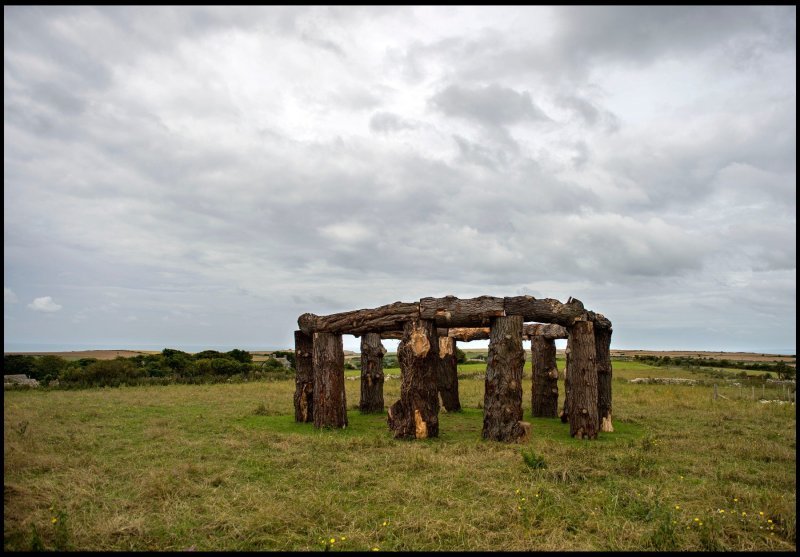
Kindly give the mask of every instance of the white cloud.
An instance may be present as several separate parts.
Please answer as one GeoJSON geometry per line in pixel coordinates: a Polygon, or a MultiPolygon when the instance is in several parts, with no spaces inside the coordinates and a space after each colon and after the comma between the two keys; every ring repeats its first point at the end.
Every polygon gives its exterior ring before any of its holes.
{"type": "Polygon", "coordinates": [[[35,298],[32,303],[28,304],[28,308],[29,308],[35,311],[45,312],[49,313],[59,311],[63,307],[53,301],[52,297],[48,296],[43,297],[35,298]]]}
{"type": "Polygon", "coordinates": [[[4,286],[4,304],[16,303],[19,301],[17,295],[10,289],[4,286]]]}

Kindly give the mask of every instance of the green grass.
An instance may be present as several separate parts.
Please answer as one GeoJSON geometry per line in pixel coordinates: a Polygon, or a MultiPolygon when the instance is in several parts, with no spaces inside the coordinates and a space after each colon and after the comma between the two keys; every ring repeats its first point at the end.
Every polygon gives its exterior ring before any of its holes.
{"type": "MultiPolygon", "coordinates": [[[[533,429],[531,442],[521,445],[481,441],[483,382],[469,376],[484,369],[462,366],[460,388],[463,413],[440,413],[440,438],[417,441],[392,440],[384,415],[358,413],[359,381],[346,381],[349,428],[325,431],[292,421],[293,380],[210,385],[179,385],[72,391],[8,391],[4,399],[4,550],[59,549],[84,550],[334,550],[678,550],[796,550],[796,419],[793,405],[755,403],[732,387],[719,388],[729,398],[711,401],[711,386],[633,385],[624,380],[635,377],[699,377],[687,371],[614,361],[614,433],[603,434],[594,442],[574,440],[559,419],[530,418],[530,371],[525,382],[524,412],[533,429]]],[[[386,406],[399,398],[399,380],[389,379],[384,388],[386,406]]]]}

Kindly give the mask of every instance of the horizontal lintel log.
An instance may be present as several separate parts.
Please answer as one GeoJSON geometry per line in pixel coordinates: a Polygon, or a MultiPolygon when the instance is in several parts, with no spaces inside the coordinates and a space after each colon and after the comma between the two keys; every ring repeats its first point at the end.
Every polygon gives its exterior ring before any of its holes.
{"type": "Polygon", "coordinates": [[[370,332],[392,331],[402,329],[404,322],[419,318],[419,303],[412,303],[396,302],[378,308],[357,310],[322,316],[309,313],[301,315],[298,319],[299,328],[307,335],[316,332],[327,332],[341,334],[364,334],[370,332]]]}
{"type": "Polygon", "coordinates": [[[476,298],[460,299],[454,296],[447,296],[443,298],[421,298],[420,303],[420,319],[434,319],[438,327],[480,327],[489,325],[491,318],[505,316],[503,298],[487,296],[481,296],[476,298]]]}
{"type": "Polygon", "coordinates": [[[560,325],[551,323],[545,324],[537,323],[535,324],[523,324],[523,336],[530,338],[536,336],[551,340],[556,339],[568,339],[568,333],[566,328],[560,325]]]}

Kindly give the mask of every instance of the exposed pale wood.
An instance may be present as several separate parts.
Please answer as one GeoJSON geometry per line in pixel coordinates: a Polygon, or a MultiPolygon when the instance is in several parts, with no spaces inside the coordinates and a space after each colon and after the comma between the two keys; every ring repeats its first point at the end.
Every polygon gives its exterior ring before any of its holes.
{"type": "Polygon", "coordinates": [[[460,299],[454,296],[449,296],[442,298],[422,298],[419,303],[421,319],[433,319],[439,327],[477,327],[489,325],[491,318],[505,315],[502,298],[488,296],[466,299],[460,299]]]}
{"type": "Polygon", "coordinates": [[[592,321],[577,321],[570,328],[570,334],[571,348],[569,357],[568,370],[570,382],[567,394],[568,400],[568,419],[570,426],[570,435],[577,438],[586,439],[596,439],[599,431],[598,406],[597,394],[598,392],[594,327],[592,321]]]}
{"type": "Polygon", "coordinates": [[[456,340],[461,341],[485,340],[490,338],[490,327],[458,327],[454,328],[446,329],[446,335],[456,340]]]}
{"type": "Polygon", "coordinates": [[[417,319],[406,323],[404,327],[404,337],[398,348],[398,358],[401,369],[400,399],[388,409],[388,425],[394,437],[407,439],[437,437],[439,428],[438,416],[439,406],[437,379],[439,368],[439,345],[436,327],[433,320],[417,319]]]}
{"type": "Polygon", "coordinates": [[[520,424],[522,420],[522,375],[524,363],[524,351],[522,345],[522,332],[523,318],[519,316],[495,317],[491,323],[491,333],[485,380],[484,405],[484,418],[482,434],[484,439],[511,442],[517,441],[525,435],[524,427],[520,424]]]}
{"type": "Polygon", "coordinates": [[[448,412],[455,412],[461,410],[458,386],[456,343],[454,338],[446,336],[439,336],[439,372],[437,378],[437,384],[442,404],[448,412]]]}
{"type": "Polygon", "coordinates": [[[600,422],[600,430],[604,432],[613,432],[612,415],[612,365],[610,355],[610,345],[612,332],[612,328],[606,328],[594,327],[596,355],[596,362],[598,381],[598,414],[600,422]]]}
{"type": "Polygon", "coordinates": [[[542,337],[548,339],[566,339],[568,336],[567,330],[564,326],[556,324],[549,324],[538,323],[534,324],[525,324],[523,327],[523,336],[531,339],[534,337],[542,337]]]}
{"type": "Polygon", "coordinates": [[[370,332],[392,331],[402,329],[405,322],[419,317],[419,303],[412,303],[397,302],[372,309],[364,309],[322,316],[309,313],[301,315],[298,319],[299,328],[308,334],[314,332],[331,332],[339,334],[364,334],[370,332]]]}
{"type": "Polygon", "coordinates": [[[344,356],[341,334],[323,333],[314,333],[313,340],[314,396],[314,427],[319,428],[326,427],[343,428],[348,425],[345,390],[344,385],[344,356]]]}
{"type": "Polygon", "coordinates": [[[376,412],[382,413],[384,409],[383,387],[384,383],[384,374],[382,366],[382,361],[386,351],[381,342],[380,333],[366,333],[361,340],[361,396],[359,406],[360,411],[365,413],[376,412]]]}
{"type": "Polygon", "coordinates": [[[532,368],[532,417],[558,417],[558,371],[556,361],[556,352],[555,341],[542,335],[536,335],[531,338],[532,368]]]}
{"type": "Polygon", "coordinates": [[[313,398],[314,384],[313,361],[313,337],[300,331],[294,331],[295,347],[296,386],[294,396],[295,420],[304,423],[313,422],[313,398]]]}

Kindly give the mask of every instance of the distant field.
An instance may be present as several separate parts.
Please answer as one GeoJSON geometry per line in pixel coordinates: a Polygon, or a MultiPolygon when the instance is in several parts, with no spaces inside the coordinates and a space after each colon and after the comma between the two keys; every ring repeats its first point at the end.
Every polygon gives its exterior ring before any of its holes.
{"type": "MultiPolygon", "coordinates": [[[[745,389],[718,379],[720,399],[712,400],[712,386],[629,384],[633,377],[699,377],[697,372],[614,360],[614,430],[591,442],[572,439],[559,419],[530,418],[530,371],[525,376],[524,415],[533,425],[533,438],[525,445],[481,441],[483,381],[474,376],[485,369],[482,364],[460,365],[462,413],[440,413],[440,438],[397,442],[389,433],[385,414],[362,415],[358,412],[359,380],[345,381],[350,425],[344,430],[318,430],[292,420],[293,380],[207,385],[177,385],[74,390],[18,390],[4,393],[4,550],[180,551],[441,550],[606,551],[796,551],[796,417],[794,405],[781,401],[781,388],[745,389]]],[[[387,369],[384,396],[387,407],[399,398],[399,369],[387,369]]]]}
{"type": "MultiPolygon", "coordinates": [[[[768,362],[783,361],[790,363],[795,362],[795,357],[790,355],[783,355],[739,352],[671,351],[629,350],[612,350],[611,355],[615,357],[632,357],[636,355],[652,355],[659,356],[725,359],[736,361],[768,362]]],[[[5,352],[5,354],[48,355],[55,355],[70,360],[77,360],[83,358],[96,358],[100,360],[109,360],[120,356],[125,357],[131,357],[143,354],[157,354],[161,351],[121,350],[86,350],[84,351],[56,352],[5,352]]],[[[256,361],[260,361],[266,358],[271,351],[250,351],[256,361]]],[[[472,356],[487,353],[487,348],[464,349],[465,353],[472,356]]],[[[344,351],[347,359],[358,358],[358,352],[344,351]]],[[[530,360],[530,350],[526,350],[526,358],[530,360]]],[[[562,355],[564,351],[561,349],[557,352],[562,355]]],[[[287,348],[284,350],[293,350],[293,348],[287,348]]]]}

